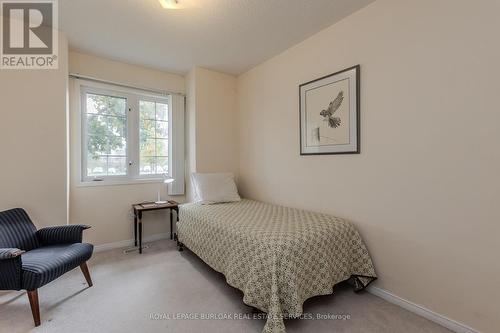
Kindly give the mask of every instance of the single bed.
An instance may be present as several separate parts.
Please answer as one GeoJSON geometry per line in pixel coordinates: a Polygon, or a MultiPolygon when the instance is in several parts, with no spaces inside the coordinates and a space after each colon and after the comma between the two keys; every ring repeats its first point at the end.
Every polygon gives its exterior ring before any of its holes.
{"type": "Polygon", "coordinates": [[[362,290],[376,278],[371,258],[358,232],[350,222],[333,216],[244,199],[238,202],[209,205],[193,204],[185,204],[180,206],[179,220],[177,224],[178,244],[181,250],[184,245],[188,248],[215,270],[224,274],[228,284],[244,292],[244,303],[267,313],[267,321],[263,332],[285,332],[283,317],[299,317],[303,312],[303,302],[312,296],[332,294],[334,284],[344,281],[350,282],[355,291],[362,290]]]}

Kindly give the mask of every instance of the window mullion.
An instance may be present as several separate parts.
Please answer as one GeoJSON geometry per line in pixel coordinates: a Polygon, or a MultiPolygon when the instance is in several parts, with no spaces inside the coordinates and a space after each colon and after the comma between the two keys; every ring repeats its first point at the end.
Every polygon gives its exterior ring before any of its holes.
{"type": "Polygon", "coordinates": [[[131,163],[129,170],[130,172],[130,178],[135,179],[139,178],[139,148],[140,144],[139,127],[139,98],[135,95],[131,95],[129,105],[130,110],[128,113],[128,117],[130,122],[129,135],[129,159],[131,163]]]}

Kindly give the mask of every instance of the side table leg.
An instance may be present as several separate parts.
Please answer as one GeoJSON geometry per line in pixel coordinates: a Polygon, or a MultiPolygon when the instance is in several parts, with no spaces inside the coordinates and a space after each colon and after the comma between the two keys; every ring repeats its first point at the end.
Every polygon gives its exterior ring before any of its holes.
{"type": "Polygon", "coordinates": [[[138,215],[139,220],[138,223],[139,231],[139,253],[142,254],[142,212],[139,212],[139,217],[138,215]]]}
{"type": "Polygon", "coordinates": [[[134,246],[137,247],[137,227],[138,229],[137,220],[137,213],[134,213],[134,246]]]}
{"type": "Polygon", "coordinates": [[[173,212],[171,208],[170,210],[170,238],[172,241],[173,237],[173,212]]]}
{"type": "Polygon", "coordinates": [[[139,227],[139,253],[142,254],[142,223],[140,220],[138,225],[139,227]]]}

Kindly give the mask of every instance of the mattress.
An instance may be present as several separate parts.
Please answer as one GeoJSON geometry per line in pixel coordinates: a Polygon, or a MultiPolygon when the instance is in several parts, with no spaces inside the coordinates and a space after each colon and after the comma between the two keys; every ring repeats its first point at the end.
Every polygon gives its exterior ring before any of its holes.
{"type": "Polygon", "coordinates": [[[348,221],[334,216],[244,199],[239,202],[209,205],[185,204],[180,206],[179,219],[177,225],[178,241],[182,243],[215,270],[224,274],[228,284],[244,292],[244,303],[267,313],[267,319],[263,332],[285,332],[283,318],[300,316],[303,312],[303,302],[312,296],[331,294],[335,284],[348,280],[356,291],[362,290],[371,282],[376,279],[375,271],[367,249],[354,225],[348,221]]]}

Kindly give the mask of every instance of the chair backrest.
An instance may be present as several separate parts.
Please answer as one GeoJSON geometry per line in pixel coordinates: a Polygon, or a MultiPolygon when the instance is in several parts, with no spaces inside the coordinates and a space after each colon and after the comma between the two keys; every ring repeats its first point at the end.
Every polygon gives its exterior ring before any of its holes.
{"type": "Polygon", "coordinates": [[[20,208],[16,208],[1,212],[0,213],[0,248],[16,248],[27,251],[31,250],[40,246],[39,242],[36,235],[36,228],[35,226],[24,209],[20,208]]]}

